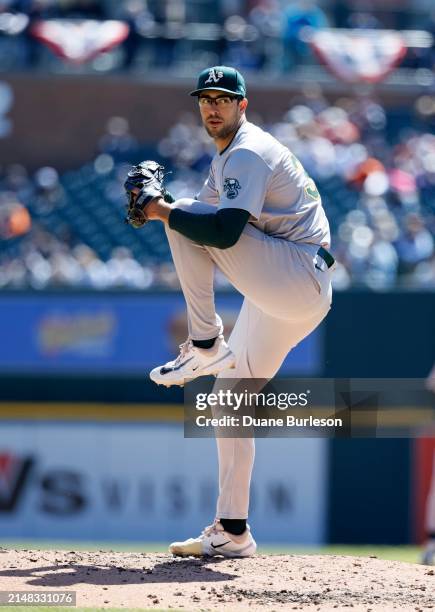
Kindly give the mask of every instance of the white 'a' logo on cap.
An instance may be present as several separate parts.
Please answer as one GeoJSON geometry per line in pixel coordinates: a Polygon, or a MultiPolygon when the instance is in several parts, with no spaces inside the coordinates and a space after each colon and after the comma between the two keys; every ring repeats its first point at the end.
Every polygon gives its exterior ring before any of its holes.
{"type": "Polygon", "coordinates": [[[222,71],[217,71],[213,68],[209,70],[209,76],[205,83],[206,84],[214,82],[216,83],[217,82],[224,76],[222,71]]]}

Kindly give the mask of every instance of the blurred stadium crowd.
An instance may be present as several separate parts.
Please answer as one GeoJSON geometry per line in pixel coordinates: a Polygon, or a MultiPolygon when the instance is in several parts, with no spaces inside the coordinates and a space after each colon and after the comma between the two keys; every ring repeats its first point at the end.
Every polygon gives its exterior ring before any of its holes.
{"type": "MultiPolygon", "coordinates": [[[[384,290],[400,287],[435,288],[435,97],[430,89],[417,97],[414,108],[397,110],[385,108],[372,96],[347,97],[328,103],[313,79],[307,79],[305,90],[278,122],[269,125],[249,110],[247,117],[262,125],[293,151],[318,185],[332,227],[332,249],[339,263],[333,279],[337,290],[355,286],[384,290]]],[[[165,0],[0,0],[0,71],[28,69],[39,71],[83,69],[76,64],[68,68],[35,37],[34,24],[43,20],[119,20],[130,27],[122,45],[111,52],[82,57],[85,71],[130,70],[145,74],[152,69],[191,75],[204,66],[225,63],[256,74],[281,74],[317,61],[305,36],[307,26],[315,30],[327,27],[369,29],[422,30],[431,35],[422,44],[409,45],[400,65],[433,75],[435,64],[435,9],[428,0],[385,0],[382,4],[369,0],[165,0]]],[[[168,187],[176,197],[194,196],[205,177],[215,149],[194,114],[184,114],[156,146],[139,144],[130,132],[126,117],[112,117],[93,161],[61,175],[54,167],[44,167],[31,174],[21,164],[0,167],[0,288],[28,288],[73,287],[150,289],[178,287],[163,228],[154,222],[139,232],[122,223],[124,202],[122,183],[128,166],[145,158],[158,159],[169,169],[168,187]]],[[[73,43],[78,41],[78,30],[60,30],[60,38],[70,36],[73,43]]],[[[85,49],[91,34],[98,38],[97,29],[91,29],[80,42],[85,49]]],[[[225,288],[227,281],[219,276],[216,281],[225,288]]]]}
{"type": "MultiPolygon", "coordinates": [[[[317,63],[306,37],[307,27],[314,30],[326,27],[367,29],[420,30],[435,34],[435,11],[426,0],[388,0],[384,2],[347,0],[192,0],[127,0],[120,2],[113,0],[0,0],[0,70],[56,67],[56,57],[40,44],[40,37],[35,35],[34,24],[41,20],[54,19],[70,19],[119,20],[129,26],[128,34],[120,47],[95,59],[86,66],[85,70],[110,71],[121,69],[131,69],[138,72],[171,67],[180,72],[196,69],[193,65],[234,64],[243,70],[260,70],[273,73],[290,71],[305,64],[317,63]]],[[[432,69],[435,61],[435,46],[409,47],[402,63],[404,67],[432,69]]],[[[77,36],[77,30],[65,30],[61,37],[77,36]]]]}
{"type": "MultiPolygon", "coordinates": [[[[424,94],[418,98],[414,109],[388,112],[373,98],[340,98],[333,105],[324,99],[319,89],[312,85],[293,104],[279,122],[267,126],[253,111],[247,118],[263,125],[295,153],[319,187],[332,228],[332,249],[339,263],[333,276],[336,290],[356,286],[387,290],[397,287],[435,289],[435,137],[434,133],[435,97],[424,94]]],[[[31,175],[20,165],[5,166],[0,173],[0,238],[4,240],[0,258],[0,288],[92,287],[97,289],[128,288],[140,290],[152,288],[173,288],[178,286],[163,228],[160,223],[151,223],[139,231],[123,223],[125,200],[121,185],[129,164],[148,158],[158,158],[171,173],[167,178],[167,187],[177,197],[194,197],[205,177],[215,149],[194,113],[182,115],[156,147],[142,147],[130,132],[127,119],[114,116],[108,124],[93,162],[59,176],[55,168],[45,167],[31,175]]],[[[219,276],[216,281],[223,288],[228,282],[219,276]]]]}

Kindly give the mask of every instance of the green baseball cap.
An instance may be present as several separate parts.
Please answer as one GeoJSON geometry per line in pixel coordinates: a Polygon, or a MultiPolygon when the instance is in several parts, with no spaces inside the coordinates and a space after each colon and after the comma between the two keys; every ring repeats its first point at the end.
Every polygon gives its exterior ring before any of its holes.
{"type": "Polygon", "coordinates": [[[244,97],[246,96],[246,86],[243,76],[235,68],[224,66],[216,66],[204,69],[200,74],[198,78],[197,88],[189,94],[192,96],[197,96],[203,91],[212,89],[244,97]]]}

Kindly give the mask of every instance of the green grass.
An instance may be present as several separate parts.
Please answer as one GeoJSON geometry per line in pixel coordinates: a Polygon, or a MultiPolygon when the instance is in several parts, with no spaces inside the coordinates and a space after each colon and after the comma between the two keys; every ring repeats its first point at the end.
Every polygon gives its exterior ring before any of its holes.
{"type": "MultiPolygon", "coordinates": [[[[422,548],[415,546],[341,545],[332,545],[317,547],[310,547],[266,545],[260,545],[258,554],[311,554],[361,556],[375,556],[381,559],[392,560],[413,563],[419,562],[422,548]]],[[[135,543],[117,542],[111,543],[85,542],[45,541],[41,540],[35,541],[22,541],[4,540],[0,542],[0,547],[7,548],[40,550],[97,551],[102,550],[107,551],[144,552],[167,552],[167,545],[160,543],[135,543]]]]}
{"type": "Polygon", "coordinates": [[[263,552],[271,554],[300,554],[304,555],[309,554],[336,555],[366,557],[375,556],[380,559],[401,561],[411,563],[419,563],[422,549],[416,546],[402,546],[356,545],[330,545],[317,548],[295,548],[275,547],[271,546],[264,549],[261,548],[259,552],[263,552]]]}

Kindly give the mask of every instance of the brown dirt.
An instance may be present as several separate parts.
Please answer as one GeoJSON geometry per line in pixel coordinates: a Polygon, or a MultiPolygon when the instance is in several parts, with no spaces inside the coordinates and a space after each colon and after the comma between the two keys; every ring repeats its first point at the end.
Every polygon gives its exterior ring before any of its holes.
{"type": "Polygon", "coordinates": [[[233,560],[216,557],[211,559],[175,559],[167,554],[146,553],[0,550],[0,590],[71,590],[77,592],[77,606],[90,607],[126,607],[167,609],[172,608],[189,611],[275,611],[299,609],[306,610],[335,611],[351,608],[355,611],[404,610],[435,610],[435,572],[433,568],[400,562],[358,557],[281,555],[273,556],[259,555],[251,559],[233,560]]]}

